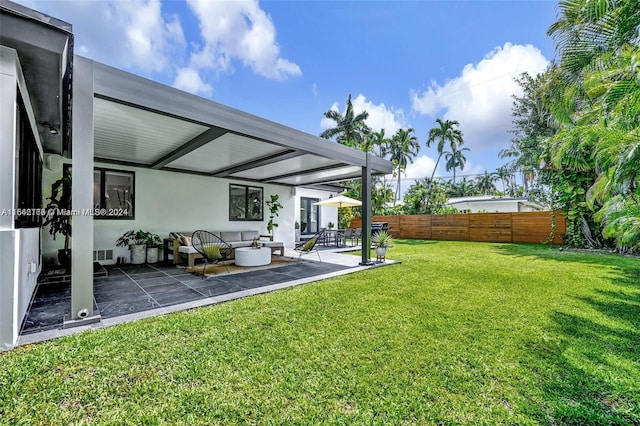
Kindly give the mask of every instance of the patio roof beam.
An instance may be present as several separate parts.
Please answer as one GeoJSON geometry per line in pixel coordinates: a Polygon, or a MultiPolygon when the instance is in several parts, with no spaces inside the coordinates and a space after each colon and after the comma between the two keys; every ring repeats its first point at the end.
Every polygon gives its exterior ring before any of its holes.
{"type": "Polygon", "coordinates": [[[304,152],[296,150],[285,150],[285,151],[270,155],[251,161],[238,164],[222,169],[210,173],[211,176],[220,177],[227,177],[233,174],[254,168],[297,157],[304,155],[304,152]]]}
{"type": "Polygon", "coordinates": [[[159,169],[181,157],[182,157],[218,138],[229,132],[228,130],[217,127],[214,126],[179,147],[151,164],[151,168],[155,169],[159,169]]]}
{"type": "Polygon", "coordinates": [[[262,182],[268,182],[295,176],[302,176],[324,171],[340,168],[342,168],[349,165],[345,163],[339,163],[301,171],[294,172],[273,176],[259,180],[262,182]]]}

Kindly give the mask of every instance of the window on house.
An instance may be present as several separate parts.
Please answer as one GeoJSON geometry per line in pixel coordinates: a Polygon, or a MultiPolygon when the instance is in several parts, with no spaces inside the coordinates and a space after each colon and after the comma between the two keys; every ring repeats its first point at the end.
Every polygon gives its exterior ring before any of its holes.
{"type": "MultiPolygon", "coordinates": [[[[131,220],[135,218],[135,200],[134,196],[135,184],[135,173],[130,171],[124,171],[101,168],[94,168],[94,183],[93,187],[94,211],[94,219],[120,219],[131,220]]],[[[65,169],[71,167],[70,165],[65,165],[65,169]]]]}
{"type": "Polygon", "coordinates": [[[34,135],[34,131],[31,127],[21,97],[16,108],[16,138],[17,142],[16,163],[17,174],[16,185],[16,204],[17,210],[14,222],[15,228],[39,227],[42,222],[42,215],[38,213],[42,207],[42,159],[34,135]]]}
{"type": "Polygon", "coordinates": [[[242,185],[230,184],[229,191],[229,221],[263,221],[263,187],[258,187],[246,186],[242,185]]]}

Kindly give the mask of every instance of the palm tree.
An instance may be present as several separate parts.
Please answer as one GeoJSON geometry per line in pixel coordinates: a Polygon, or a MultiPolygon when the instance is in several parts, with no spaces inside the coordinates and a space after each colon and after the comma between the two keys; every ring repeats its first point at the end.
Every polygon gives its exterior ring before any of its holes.
{"type": "Polygon", "coordinates": [[[590,234],[590,219],[594,218],[604,225],[603,233],[605,237],[613,237],[621,250],[628,248],[640,248],[640,233],[637,226],[640,221],[640,167],[640,78],[640,8],[637,0],[620,2],[606,1],[564,0],[558,6],[559,18],[547,31],[555,40],[559,58],[547,92],[551,94],[549,107],[560,129],[548,142],[548,156],[554,168],[554,174],[565,187],[574,188],[575,193],[561,201],[571,221],[569,226],[583,230],[585,241],[590,245],[597,243],[590,234]],[[590,211],[599,209],[594,217],[590,211]]]}
{"type": "Polygon", "coordinates": [[[453,170],[453,185],[456,181],[456,170],[458,167],[462,171],[466,163],[466,158],[463,153],[465,151],[469,151],[469,148],[463,148],[459,149],[457,147],[453,147],[453,152],[445,151],[446,166],[446,170],[449,171],[453,170]]]}
{"type": "Polygon", "coordinates": [[[479,191],[486,195],[487,195],[491,192],[492,193],[496,191],[496,188],[494,182],[499,178],[495,173],[489,173],[486,169],[484,174],[477,177],[476,180],[476,185],[479,191]]]}
{"type": "Polygon", "coordinates": [[[504,165],[497,168],[495,174],[496,178],[500,180],[502,184],[503,190],[504,193],[507,194],[507,183],[512,173],[510,169],[507,165],[504,165]]]}
{"type": "Polygon", "coordinates": [[[330,109],[324,113],[325,118],[332,120],[336,123],[335,127],[327,129],[320,134],[320,137],[328,139],[335,138],[336,141],[342,144],[360,149],[361,146],[370,132],[370,128],[366,125],[365,121],[369,116],[368,112],[364,111],[356,115],[354,111],[350,93],[347,100],[345,114],[343,115],[338,111],[330,109]]]}
{"type": "Polygon", "coordinates": [[[365,141],[362,146],[362,151],[376,154],[378,157],[383,158],[388,154],[390,148],[391,140],[386,137],[384,127],[379,131],[370,133],[365,141]],[[375,151],[377,147],[377,154],[375,151]]]}
{"type": "Polygon", "coordinates": [[[408,129],[399,129],[392,138],[390,144],[390,155],[395,168],[394,175],[396,175],[397,181],[397,188],[394,203],[399,200],[400,192],[401,176],[409,163],[412,163],[419,150],[419,144],[416,136],[413,134],[414,130],[412,127],[408,129]]]}
{"type": "Polygon", "coordinates": [[[464,144],[463,135],[460,130],[455,128],[460,123],[456,120],[449,120],[443,121],[439,118],[435,120],[439,127],[434,127],[429,131],[426,143],[426,147],[428,148],[437,141],[437,147],[438,157],[431,176],[431,180],[432,182],[440,160],[444,154],[445,146],[446,144],[453,152],[457,146],[464,144]]]}

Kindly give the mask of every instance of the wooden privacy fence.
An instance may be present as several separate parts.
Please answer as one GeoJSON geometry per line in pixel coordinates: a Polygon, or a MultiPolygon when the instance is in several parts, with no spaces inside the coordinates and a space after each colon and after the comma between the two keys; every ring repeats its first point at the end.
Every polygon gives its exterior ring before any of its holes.
{"type": "MultiPolygon", "coordinates": [[[[488,242],[537,243],[547,242],[551,234],[553,219],[552,214],[555,215],[556,229],[552,244],[559,245],[563,244],[562,236],[566,230],[566,220],[562,212],[541,211],[543,212],[484,213],[436,215],[417,215],[375,216],[371,218],[372,222],[388,222],[389,230],[393,237],[411,239],[442,240],[488,242]]],[[[351,221],[351,228],[358,228],[362,226],[362,220],[358,217],[351,221]]]]}

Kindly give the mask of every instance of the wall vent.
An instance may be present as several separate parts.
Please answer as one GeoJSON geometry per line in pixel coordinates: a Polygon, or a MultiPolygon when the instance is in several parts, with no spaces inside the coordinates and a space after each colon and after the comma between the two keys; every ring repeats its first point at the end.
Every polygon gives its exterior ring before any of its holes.
{"type": "Polygon", "coordinates": [[[112,249],[108,249],[106,250],[97,250],[93,252],[93,260],[96,261],[112,261],[113,259],[113,251],[112,249]]]}

